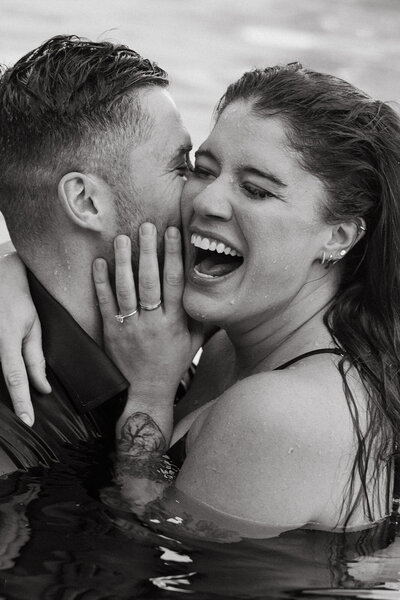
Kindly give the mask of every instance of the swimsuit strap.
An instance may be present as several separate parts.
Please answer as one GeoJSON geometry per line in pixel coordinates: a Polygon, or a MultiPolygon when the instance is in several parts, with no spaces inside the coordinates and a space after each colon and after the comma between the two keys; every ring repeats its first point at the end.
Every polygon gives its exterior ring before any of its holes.
{"type": "Polygon", "coordinates": [[[290,360],[276,368],[273,370],[281,370],[304,358],[318,354],[322,354],[329,353],[338,355],[343,356],[344,352],[338,348],[323,348],[304,353],[290,360]]]}

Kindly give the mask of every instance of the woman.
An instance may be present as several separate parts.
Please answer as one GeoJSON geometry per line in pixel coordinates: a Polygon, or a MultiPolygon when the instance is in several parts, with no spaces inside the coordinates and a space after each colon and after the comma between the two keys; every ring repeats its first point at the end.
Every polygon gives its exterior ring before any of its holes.
{"type": "Polygon", "coordinates": [[[188,496],[240,532],[243,524],[265,526],[276,532],[301,526],[334,530],[346,527],[364,527],[388,515],[393,484],[393,450],[400,429],[399,332],[400,281],[399,274],[400,120],[387,104],[375,101],[342,80],[304,69],[297,64],[248,72],[230,86],[218,105],[215,128],[198,151],[182,197],[186,266],[186,283],[183,298],[184,310],[193,318],[221,329],[206,346],[196,377],[178,411],[185,415],[173,429],[174,394],[194,346],[179,302],[182,289],[179,231],[171,229],[166,239],[169,266],[163,274],[176,282],[176,296],[163,298],[157,267],[154,227],[146,223],[141,231],[144,249],[140,259],[153,300],[142,306],[136,296],[130,267],[128,239],[121,237],[116,245],[116,260],[127,296],[113,298],[104,260],[96,261],[94,272],[109,352],[126,377],[132,381],[126,408],[117,425],[118,456],[117,479],[129,504],[138,510],[169,488],[169,506],[176,506],[188,496]],[[177,477],[164,454],[186,436],[186,456],[177,477]],[[115,319],[115,314],[128,315],[122,324],[115,319]]]}

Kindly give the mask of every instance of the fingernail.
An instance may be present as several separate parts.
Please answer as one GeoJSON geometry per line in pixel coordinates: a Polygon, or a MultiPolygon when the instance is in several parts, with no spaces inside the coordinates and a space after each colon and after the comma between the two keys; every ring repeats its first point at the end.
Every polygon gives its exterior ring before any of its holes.
{"type": "Polygon", "coordinates": [[[167,230],[167,237],[170,239],[176,239],[178,238],[180,233],[178,229],[175,227],[169,227],[167,230]]]}
{"type": "Polygon", "coordinates": [[[100,271],[104,270],[105,266],[105,262],[104,259],[99,258],[94,261],[94,266],[96,270],[100,271]]]}
{"type": "Polygon", "coordinates": [[[151,223],[145,223],[140,226],[141,234],[146,236],[154,234],[153,233],[155,228],[153,224],[151,223]]]}
{"type": "Polygon", "coordinates": [[[127,247],[128,243],[128,239],[127,236],[121,235],[116,238],[116,246],[119,248],[123,248],[127,247]]]}
{"type": "Polygon", "coordinates": [[[20,418],[26,425],[31,426],[33,422],[32,419],[29,414],[25,413],[23,413],[19,415],[20,418]]]}

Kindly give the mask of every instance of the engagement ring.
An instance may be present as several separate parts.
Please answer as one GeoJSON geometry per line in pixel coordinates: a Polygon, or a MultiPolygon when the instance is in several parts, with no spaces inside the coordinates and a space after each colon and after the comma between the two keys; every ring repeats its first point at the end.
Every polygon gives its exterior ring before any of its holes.
{"type": "Polygon", "coordinates": [[[120,314],[115,315],[116,320],[120,323],[123,324],[124,320],[125,319],[132,316],[138,312],[138,309],[136,309],[130,313],[124,315],[120,314]]]}

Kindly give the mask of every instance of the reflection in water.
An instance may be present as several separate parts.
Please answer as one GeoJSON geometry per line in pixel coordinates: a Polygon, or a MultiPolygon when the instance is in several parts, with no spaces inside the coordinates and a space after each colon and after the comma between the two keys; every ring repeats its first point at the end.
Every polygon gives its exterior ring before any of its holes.
{"type": "Polygon", "coordinates": [[[400,537],[396,539],[396,524],[388,519],[368,531],[337,534],[306,530],[291,531],[274,538],[218,543],[203,539],[195,539],[178,519],[144,524],[115,501],[107,505],[99,499],[99,489],[109,486],[110,476],[108,468],[94,460],[96,450],[94,446],[90,452],[69,451],[68,466],[58,464],[49,469],[37,468],[3,478],[0,482],[0,596],[9,600],[73,600],[166,599],[185,594],[196,600],[247,598],[267,600],[277,598],[327,598],[331,597],[388,598],[399,596],[400,537]]]}

